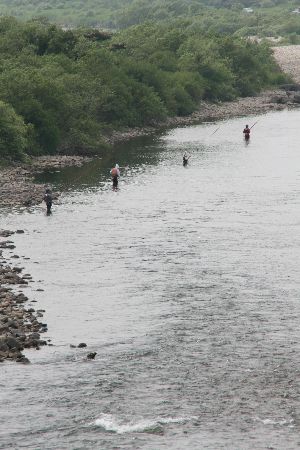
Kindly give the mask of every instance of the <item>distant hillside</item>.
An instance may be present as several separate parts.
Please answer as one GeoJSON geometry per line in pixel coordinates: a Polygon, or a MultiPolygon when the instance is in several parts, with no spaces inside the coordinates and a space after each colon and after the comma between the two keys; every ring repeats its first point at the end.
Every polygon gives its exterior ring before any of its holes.
{"type": "Polygon", "coordinates": [[[87,25],[94,26],[99,24],[109,26],[115,26],[113,19],[114,15],[118,16],[124,8],[132,4],[132,0],[0,0],[0,14],[14,16],[20,19],[27,20],[36,17],[44,17],[48,19],[52,22],[68,25],[87,25]]]}
{"type": "Polygon", "coordinates": [[[238,0],[136,0],[0,0],[0,14],[14,16],[22,20],[28,20],[38,17],[43,17],[51,22],[67,27],[86,26],[100,28],[120,29],[150,21],[159,22],[186,18],[193,19],[197,27],[206,32],[229,34],[235,33],[240,36],[246,36],[255,35],[260,37],[273,36],[284,36],[287,43],[300,43],[300,16],[299,3],[295,0],[238,0]]]}
{"type": "Polygon", "coordinates": [[[279,8],[287,11],[291,11],[299,5],[296,0],[287,1],[282,0],[165,0],[52,0],[0,0],[0,15],[10,15],[26,20],[36,17],[43,17],[47,18],[52,22],[69,25],[99,25],[113,27],[123,23],[127,25],[140,23],[146,20],[163,20],[181,17],[188,17],[203,13],[207,8],[212,9],[216,8],[229,9],[240,11],[244,8],[251,8],[255,11],[265,9],[279,8]]]}

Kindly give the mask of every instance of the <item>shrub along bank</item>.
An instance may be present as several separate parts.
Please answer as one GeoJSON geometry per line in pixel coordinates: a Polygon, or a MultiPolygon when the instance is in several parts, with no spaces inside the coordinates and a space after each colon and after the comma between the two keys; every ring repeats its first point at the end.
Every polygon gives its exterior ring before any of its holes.
{"type": "Polygon", "coordinates": [[[255,94],[265,88],[284,82],[285,78],[277,66],[268,47],[235,37],[205,34],[188,20],[182,20],[161,24],[148,23],[132,27],[114,35],[94,30],[63,30],[53,25],[40,21],[20,22],[12,18],[1,18],[0,26],[0,157],[13,160],[32,155],[63,153],[95,154],[105,147],[103,136],[109,131],[127,127],[141,127],[163,121],[169,116],[190,114],[199,107],[200,100],[222,101],[255,94]]]}

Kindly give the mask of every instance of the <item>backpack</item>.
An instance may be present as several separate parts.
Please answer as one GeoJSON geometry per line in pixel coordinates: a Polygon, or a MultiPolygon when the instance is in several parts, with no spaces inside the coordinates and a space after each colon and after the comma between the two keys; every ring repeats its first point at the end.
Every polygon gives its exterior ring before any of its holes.
{"type": "Polygon", "coordinates": [[[52,195],[50,193],[46,193],[44,197],[44,202],[45,200],[46,205],[51,205],[52,203],[52,195]]]}

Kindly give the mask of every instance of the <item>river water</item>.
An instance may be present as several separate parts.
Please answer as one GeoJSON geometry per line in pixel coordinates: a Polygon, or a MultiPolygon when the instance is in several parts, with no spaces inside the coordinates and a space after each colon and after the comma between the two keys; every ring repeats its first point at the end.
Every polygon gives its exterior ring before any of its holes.
{"type": "Polygon", "coordinates": [[[112,157],[99,159],[82,168],[65,169],[42,175],[40,182],[49,182],[63,194],[54,206],[52,216],[46,217],[43,205],[27,210],[1,211],[0,228],[25,229],[25,234],[12,236],[17,248],[13,252],[21,256],[17,263],[33,276],[35,282],[24,290],[34,308],[46,310],[43,320],[50,331],[42,336],[52,340],[53,346],[25,352],[31,361],[28,367],[7,362],[0,366],[0,449],[213,449],[300,449],[300,330],[300,268],[300,159],[299,136],[300,110],[271,113],[251,120],[259,120],[253,131],[249,146],[244,143],[241,134],[246,119],[237,119],[176,129],[119,146],[112,157]],[[108,170],[115,161],[124,166],[118,192],[112,190],[108,170]],[[192,153],[188,168],[181,167],[184,149],[192,153]],[[87,361],[86,356],[89,351],[98,352],[95,361],[87,361]],[[87,343],[87,349],[70,348],[81,342],[87,343]]]}

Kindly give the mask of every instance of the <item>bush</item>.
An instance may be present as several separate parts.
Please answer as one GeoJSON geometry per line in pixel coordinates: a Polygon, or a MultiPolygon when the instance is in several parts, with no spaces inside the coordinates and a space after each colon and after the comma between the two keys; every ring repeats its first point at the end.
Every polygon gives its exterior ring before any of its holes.
{"type": "Polygon", "coordinates": [[[22,118],[18,116],[12,107],[4,102],[0,101],[0,158],[14,160],[21,160],[24,158],[26,149],[28,144],[27,136],[28,130],[22,118]]]}

